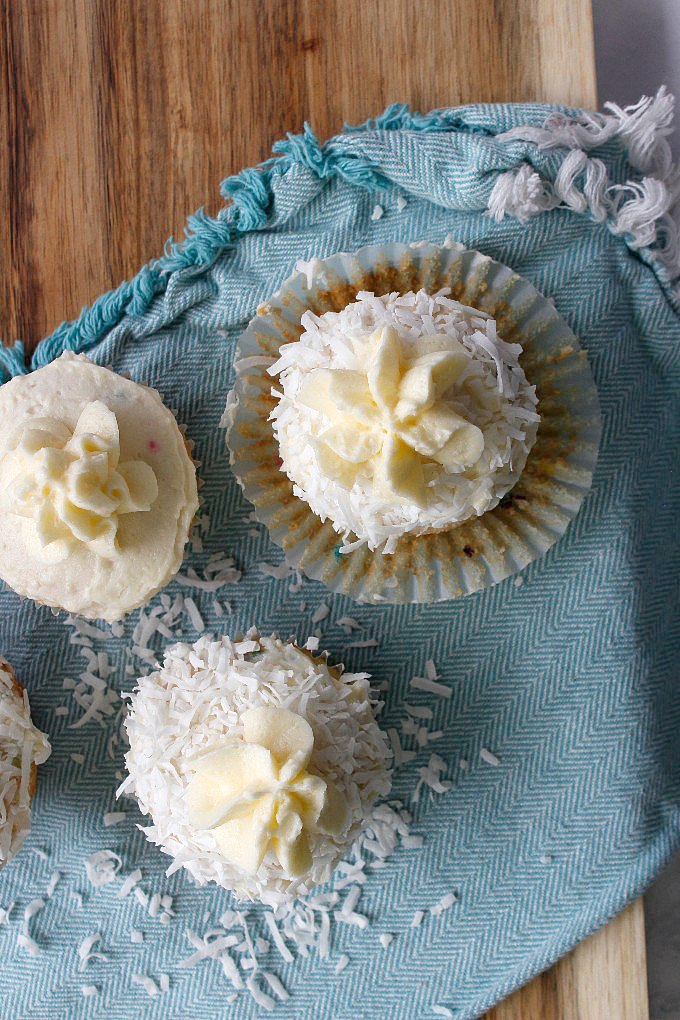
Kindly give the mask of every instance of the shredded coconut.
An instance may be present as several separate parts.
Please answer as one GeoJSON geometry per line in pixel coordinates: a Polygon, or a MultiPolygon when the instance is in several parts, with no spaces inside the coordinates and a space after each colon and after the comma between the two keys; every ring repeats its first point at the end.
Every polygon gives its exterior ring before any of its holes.
{"type": "Polygon", "coordinates": [[[495,767],[500,765],[500,759],[491,751],[485,747],[480,748],[480,758],[484,761],[490,765],[495,767]]]}
{"type": "Polygon", "coordinates": [[[115,853],[107,848],[94,853],[88,857],[85,863],[86,874],[91,884],[96,888],[113,882],[122,865],[121,858],[115,853]]]}

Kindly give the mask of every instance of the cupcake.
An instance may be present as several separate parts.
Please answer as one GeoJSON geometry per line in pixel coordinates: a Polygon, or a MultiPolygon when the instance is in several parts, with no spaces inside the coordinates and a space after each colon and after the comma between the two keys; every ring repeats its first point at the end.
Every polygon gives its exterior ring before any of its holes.
{"type": "Polygon", "coordinates": [[[9,663],[0,657],[0,868],[11,861],[23,844],[31,826],[31,800],[36,788],[37,778],[37,766],[45,762],[52,751],[46,735],[37,730],[32,723],[27,693],[19,683],[9,663]]]}
{"type": "Polygon", "coordinates": [[[260,309],[238,343],[235,380],[223,418],[233,473],[290,564],[357,601],[426,602],[459,597],[503,580],[543,554],[564,533],[590,488],[601,431],[598,400],[585,352],[551,303],[511,269],[482,254],[451,244],[422,243],[370,247],[304,263],[260,309]]]}
{"type": "Polygon", "coordinates": [[[366,543],[371,551],[393,554],[400,539],[448,529],[495,507],[520,477],[538,430],[537,398],[520,365],[521,345],[503,342],[490,315],[457,302],[442,292],[431,295],[422,289],[417,292],[376,294],[362,292],[340,312],[305,313],[301,339],[285,346],[269,373],[278,380],[281,395],[271,417],[284,471],[294,484],[294,491],[323,521],[328,520],[342,537],[341,554],[366,543]]]}
{"type": "Polygon", "coordinates": [[[0,388],[0,577],[17,592],[38,602],[87,617],[115,621],[145,602],[169,581],[179,568],[198,501],[195,467],[177,423],[157,392],[92,363],[84,356],[67,352],[54,362],[30,374],[13,379],[0,388]]]}
{"type": "Polygon", "coordinates": [[[212,881],[234,892],[238,898],[275,905],[305,893],[328,878],[361,829],[376,800],[390,791],[389,747],[375,720],[367,674],[349,674],[291,643],[250,630],[244,638],[202,638],[193,645],[175,644],[167,649],[161,669],[139,679],[125,724],[130,745],[126,758],[128,774],[118,793],[133,794],[153,823],[142,831],[174,860],[167,873],[185,867],[199,884],[212,881]]]}

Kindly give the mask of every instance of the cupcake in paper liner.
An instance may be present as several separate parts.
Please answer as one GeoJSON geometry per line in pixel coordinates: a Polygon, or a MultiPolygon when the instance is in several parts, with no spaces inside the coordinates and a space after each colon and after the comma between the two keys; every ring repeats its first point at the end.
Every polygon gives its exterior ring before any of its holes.
{"type": "Polygon", "coordinates": [[[564,532],[590,487],[599,443],[600,420],[597,396],[585,353],[552,304],[512,270],[479,253],[457,246],[422,243],[370,247],[305,263],[259,311],[238,343],[236,378],[226,409],[227,441],[234,473],[289,563],[358,601],[425,602],[458,597],[503,580],[545,552],[564,532]]]}
{"type": "Polygon", "coordinates": [[[27,693],[17,679],[12,667],[4,658],[0,657],[0,868],[9,863],[21,848],[30,830],[31,822],[31,801],[37,787],[37,767],[45,762],[51,753],[49,741],[32,723],[27,693]]]}
{"type": "Polygon", "coordinates": [[[215,639],[204,635],[193,645],[179,643],[168,647],[159,670],[139,678],[125,723],[130,747],[125,759],[129,775],[118,792],[134,795],[152,823],[143,830],[149,839],[174,858],[168,873],[184,866],[199,884],[214,882],[234,892],[239,898],[259,900],[275,906],[302,895],[328,879],[366,824],[377,799],[389,793],[391,751],[376,721],[368,675],[343,673],[342,666],[329,666],[325,657],[251,629],[247,634],[215,639]]]}
{"type": "Polygon", "coordinates": [[[169,581],[179,568],[198,503],[196,469],[182,431],[156,391],[95,364],[84,356],[66,352],[60,358],[32,373],[14,379],[0,387],[0,577],[19,594],[46,605],[89,617],[114,621],[145,602],[169,581]]]}

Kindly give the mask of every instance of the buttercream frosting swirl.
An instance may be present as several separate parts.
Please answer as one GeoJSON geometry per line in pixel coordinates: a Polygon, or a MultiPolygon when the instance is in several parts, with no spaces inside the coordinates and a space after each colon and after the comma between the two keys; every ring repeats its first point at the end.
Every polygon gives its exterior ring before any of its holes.
{"type": "Polygon", "coordinates": [[[189,819],[196,828],[210,831],[224,856],[250,874],[256,873],[270,846],[286,875],[292,879],[307,874],[313,864],[309,833],[341,834],[349,821],[349,810],[346,800],[332,782],[306,770],[315,744],[312,728],[302,716],[282,708],[262,707],[248,710],[242,714],[243,739],[235,738],[198,758],[185,795],[189,819]]]}
{"type": "Polygon", "coordinates": [[[428,350],[428,336],[419,340],[420,353],[410,358],[403,357],[398,333],[393,326],[380,326],[371,335],[353,341],[353,349],[360,366],[359,370],[318,368],[308,374],[298,398],[300,402],[320,412],[327,420],[327,426],[316,439],[315,450],[320,470],[350,490],[360,473],[371,478],[374,494],[392,502],[410,502],[422,507],[427,505],[427,478],[424,469],[429,462],[451,472],[472,468],[484,451],[484,436],[481,429],[457,413],[444,397],[469,362],[469,356],[461,344],[452,338],[446,350],[441,350],[441,337],[435,337],[438,349],[428,350]]]}
{"type": "Polygon", "coordinates": [[[76,543],[81,543],[99,556],[109,559],[116,557],[119,519],[122,515],[150,510],[158,495],[158,485],[154,471],[146,462],[139,460],[120,462],[120,438],[116,415],[101,400],[93,400],[84,407],[72,432],[64,422],[54,418],[31,418],[21,424],[10,441],[0,469],[3,486],[2,505],[4,510],[32,521],[38,546],[43,548],[59,542],[65,555],[76,543]]]}

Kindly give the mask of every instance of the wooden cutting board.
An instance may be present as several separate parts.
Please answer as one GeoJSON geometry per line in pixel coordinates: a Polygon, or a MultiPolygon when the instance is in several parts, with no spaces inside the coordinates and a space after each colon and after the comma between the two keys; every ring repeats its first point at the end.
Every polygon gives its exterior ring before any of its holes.
{"type": "MultiPolygon", "coordinates": [[[[0,335],[8,341],[21,337],[29,346],[160,252],[170,230],[180,237],[187,213],[202,205],[214,213],[220,205],[218,182],[225,176],[268,156],[272,142],[309,121],[321,139],[337,131],[345,120],[358,122],[398,100],[422,110],[464,102],[540,100],[595,106],[596,94],[590,0],[28,0],[0,0],[0,37],[3,99],[0,109],[0,335]]],[[[647,1020],[643,913],[640,900],[557,965],[490,1012],[492,1020],[647,1020]]]]}

